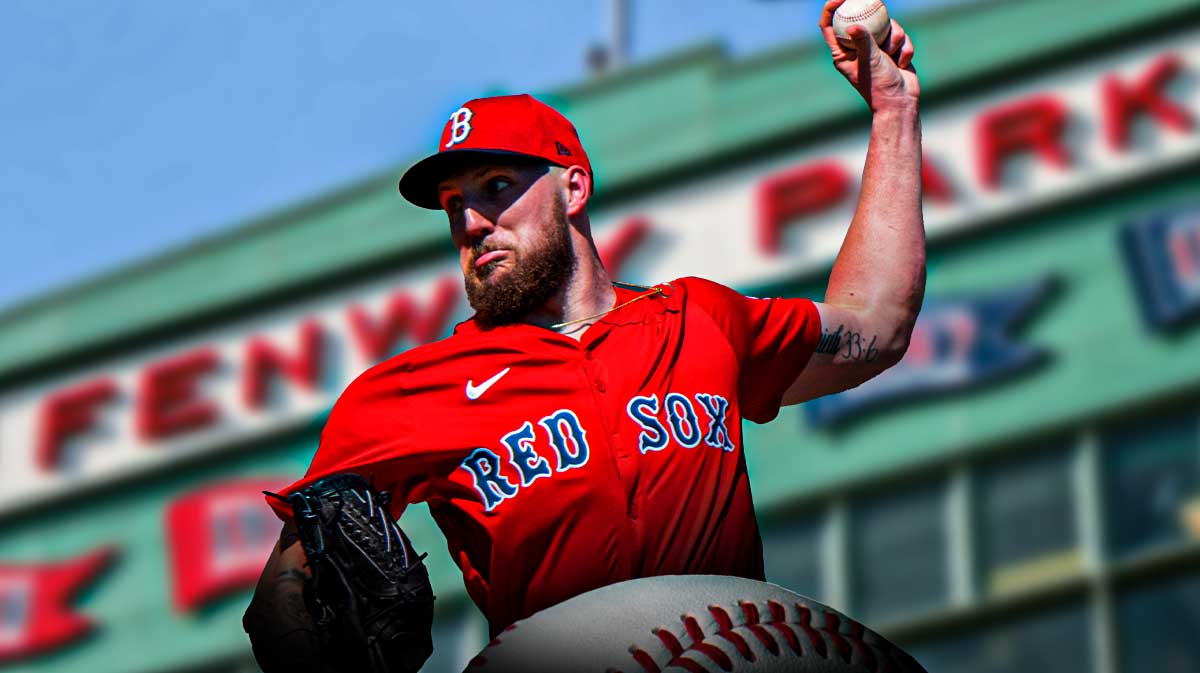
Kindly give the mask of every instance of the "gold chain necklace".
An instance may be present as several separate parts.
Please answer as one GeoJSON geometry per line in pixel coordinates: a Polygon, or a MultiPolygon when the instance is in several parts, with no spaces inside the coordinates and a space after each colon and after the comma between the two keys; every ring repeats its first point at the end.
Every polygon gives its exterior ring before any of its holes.
{"type": "Polygon", "coordinates": [[[614,281],[613,285],[627,286],[644,290],[646,291],[605,311],[589,316],[568,321],[557,323],[550,326],[551,328],[556,330],[569,325],[589,321],[601,317],[635,302],[648,297],[656,295],[666,296],[661,287],[648,287],[630,283],[614,281]]]}

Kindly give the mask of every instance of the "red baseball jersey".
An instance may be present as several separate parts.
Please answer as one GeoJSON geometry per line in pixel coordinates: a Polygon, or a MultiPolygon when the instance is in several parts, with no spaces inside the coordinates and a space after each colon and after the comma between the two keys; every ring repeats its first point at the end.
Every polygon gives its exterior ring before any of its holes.
{"type": "MultiPolygon", "coordinates": [[[[666,574],[723,574],[763,580],[762,550],[743,453],[741,418],[763,423],[777,416],[782,396],[809,360],[821,332],[815,304],[806,299],[754,299],[707,280],[687,278],[658,286],[662,291],[614,310],[589,327],[579,340],[534,325],[516,324],[483,331],[468,319],[449,338],[406,352],[368,370],[348,387],[332,410],[308,474],[284,493],[330,474],[351,471],[373,478],[377,488],[393,492],[392,512],[398,518],[408,502],[426,502],[462,572],[468,593],[486,616],[493,634],[515,621],[588,590],[627,579],[666,574]]],[[[640,293],[617,287],[617,306],[640,293]]],[[[291,516],[284,506],[268,498],[282,518],[291,516]]]]}

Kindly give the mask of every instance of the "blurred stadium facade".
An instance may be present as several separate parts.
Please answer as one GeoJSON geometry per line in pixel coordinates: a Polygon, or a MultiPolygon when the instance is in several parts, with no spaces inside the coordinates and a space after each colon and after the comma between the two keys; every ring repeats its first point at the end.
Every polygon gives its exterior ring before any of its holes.
{"type": "MultiPolygon", "coordinates": [[[[769,579],[850,612],[911,649],[932,673],[1021,671],[1176,672],[1200,670],[1200,251],[1200,5],[1184,1],[1102,2],[1029,0],[979,3],[905,19],[918,44],[923,79],[929,278],[927,304],[906,361],[883,377],[854,391],[786,410],[768,426],[747,426],[747,458],[762,521],[769,579]]],[[[372,362],[444,334],[468,313],[442,218],[407,206],[395,192],[396,170],[201,243],[0,315],[0,671],[88,672],[256,671],[239,620],[279,526],[258,493],[300,476],[314,452],[324,413],[346,383],[372,362]]],[[[700,274],[750,293],[819,296],[853,206],[869,127],[865,109],[829,66],[823,46],[808,43],[738,62],[709,45],[543,96],[574,119],[596,164],[599,191],[593,219],[605,257],[622,280],[644,283],[700,274]]],[[[438,604],[437,651],[426,671],[457,671],[483,643],[485,629],[423,505],[410,507],[402,522],[429,555],[438,604]]]]}

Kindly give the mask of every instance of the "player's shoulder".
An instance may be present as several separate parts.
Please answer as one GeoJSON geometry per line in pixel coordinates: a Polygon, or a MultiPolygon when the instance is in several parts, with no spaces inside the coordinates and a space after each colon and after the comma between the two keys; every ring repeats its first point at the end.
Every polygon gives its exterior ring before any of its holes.
{"type": "Polygon", "coordinates": [[[690,276],[676,279],[665,284],[681,292],[683,300],[693,307],[698,306],[708,309],[717,310],[734,302],[748,298],[735,290],[717,282],[700,277],[690,276]]]}

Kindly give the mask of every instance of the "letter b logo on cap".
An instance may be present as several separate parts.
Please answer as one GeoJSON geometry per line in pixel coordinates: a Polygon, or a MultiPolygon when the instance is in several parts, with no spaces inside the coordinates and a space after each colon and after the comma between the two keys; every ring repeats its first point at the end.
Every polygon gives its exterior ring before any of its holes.
{"type": "Polygon", "coordinates": [[[465,140],[473,129],[470,123],[474,113],[467,107],[462,107],[451,115],[450,119],[452,123],[450,138],[444,147],[448,148],[465,140]]]}

